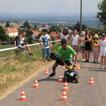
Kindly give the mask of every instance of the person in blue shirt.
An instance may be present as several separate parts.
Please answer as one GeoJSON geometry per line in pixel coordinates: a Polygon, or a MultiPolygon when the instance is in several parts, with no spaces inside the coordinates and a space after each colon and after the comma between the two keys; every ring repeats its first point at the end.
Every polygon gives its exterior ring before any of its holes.
{"type": "Polygon", "coordinates": [[[43,35],[41,35],[39,39],[41,47],[42,47],[42,52],[43,56],[42,57],[45,62],[46,59],[49,60],[50,54],[50,50],[51,52],[50,47],[51,45],[52,47],[51,39],[48,33],[48,30],[46,29],[43,30],[43,35]]]}

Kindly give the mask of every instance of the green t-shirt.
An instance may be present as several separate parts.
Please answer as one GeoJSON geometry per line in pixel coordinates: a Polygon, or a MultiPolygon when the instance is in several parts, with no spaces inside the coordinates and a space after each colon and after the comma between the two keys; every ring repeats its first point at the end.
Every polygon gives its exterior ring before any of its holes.
{"type": "Polygon", "coordinates": [[[76,53],[75,51],[71,46],[67,45],[67,49],[65,51],[62,47],[61,45],[58,50],[58,54],[62,59],[66,61],[71,60],[72,60],[72,56],[77,54],[76,53]]]}

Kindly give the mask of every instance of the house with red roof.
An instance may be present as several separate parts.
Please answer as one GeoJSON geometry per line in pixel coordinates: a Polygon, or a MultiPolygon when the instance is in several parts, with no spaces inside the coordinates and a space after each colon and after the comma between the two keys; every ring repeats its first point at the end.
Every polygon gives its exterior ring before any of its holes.
{"type": "Polygon", "coordinates": [[[10,37],[14,37],[18,36],[18,29],[15,27],[7,27],[6,30],[6,34],[10,37]]]}

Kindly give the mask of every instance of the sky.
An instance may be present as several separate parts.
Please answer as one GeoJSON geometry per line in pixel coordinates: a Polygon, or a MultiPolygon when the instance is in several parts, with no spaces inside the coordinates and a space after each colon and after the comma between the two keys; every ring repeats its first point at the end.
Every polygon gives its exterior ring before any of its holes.
{"type": "MultiPolygon", "coordinates": [[[[79,10],[80,6],[80,0],[0,0],[0,13],[13,13],[15,14],[20,13],[24,13],[39,14],[53,14],[57,15],[62,14],[79,14],[80,8],[79,10]]],[[[83,14],[87,15],[85,14],[95,13],[99,11],[97,5],[98,3],[102,1],[103,0],[82,0],[83,2],[83,14]]]]}

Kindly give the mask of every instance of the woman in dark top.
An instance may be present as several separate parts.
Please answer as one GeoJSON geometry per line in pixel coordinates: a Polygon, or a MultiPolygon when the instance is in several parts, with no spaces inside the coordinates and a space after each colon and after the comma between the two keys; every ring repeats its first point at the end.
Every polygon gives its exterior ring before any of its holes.
{"type": "Polygon", "coordinates": [[[88,30],[88,32],[86,32],[85,39],[85,58],[86,58],[85,62],[89,62],[90,54],[90,53],[92,50],[92,39],[91,34],[88,30]]]}

